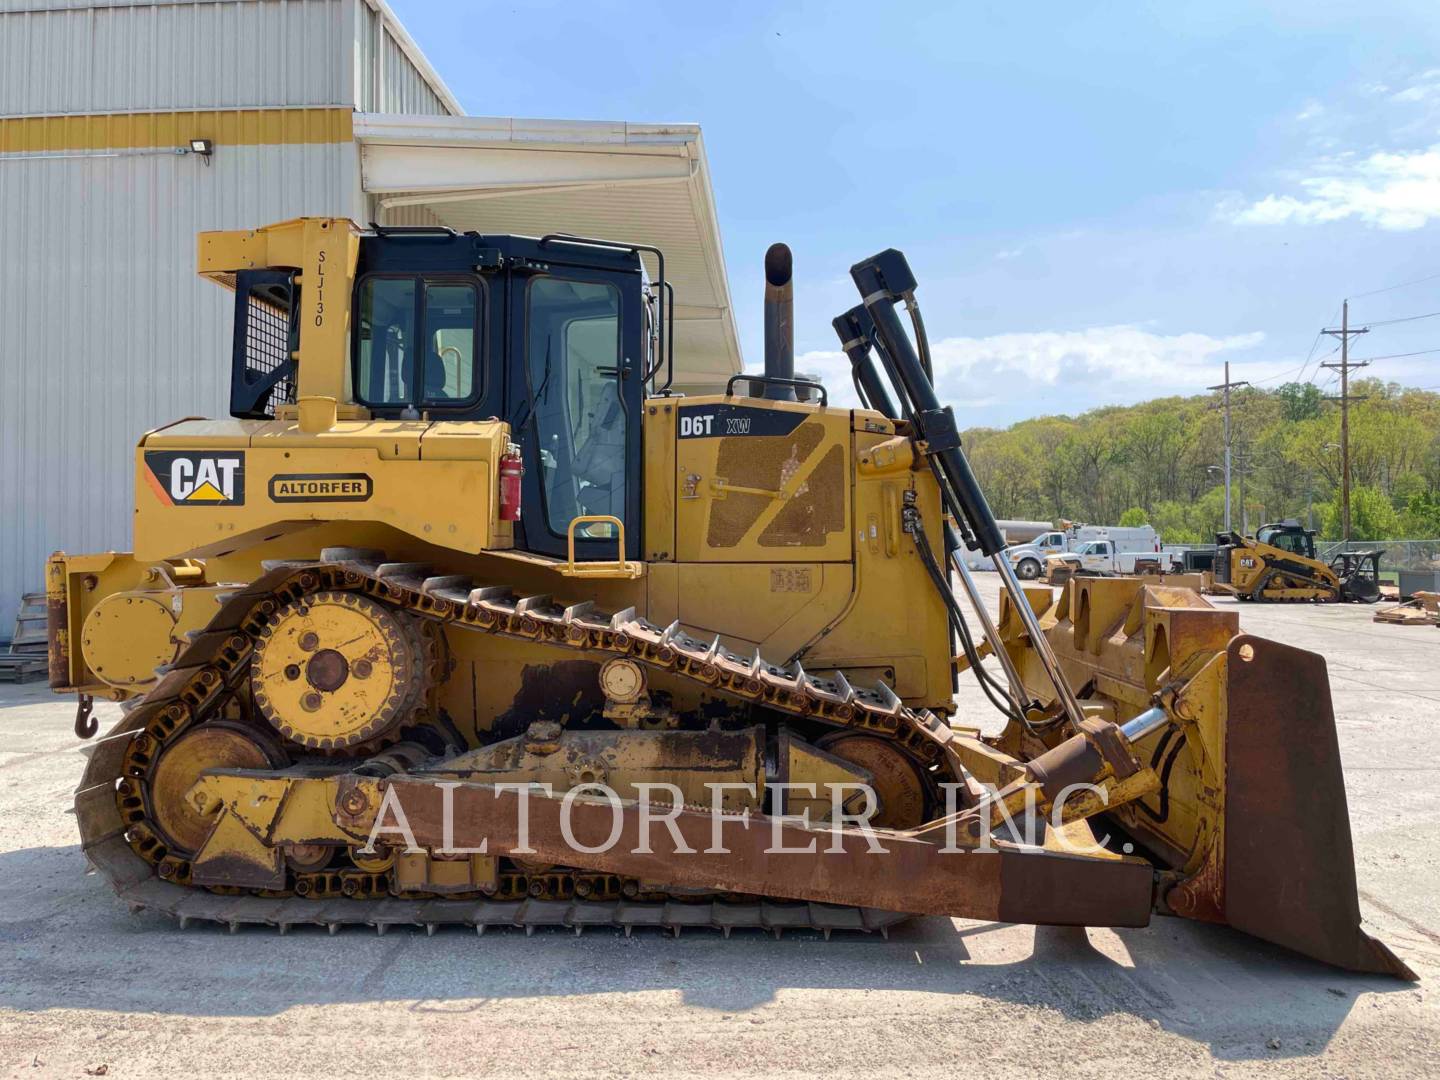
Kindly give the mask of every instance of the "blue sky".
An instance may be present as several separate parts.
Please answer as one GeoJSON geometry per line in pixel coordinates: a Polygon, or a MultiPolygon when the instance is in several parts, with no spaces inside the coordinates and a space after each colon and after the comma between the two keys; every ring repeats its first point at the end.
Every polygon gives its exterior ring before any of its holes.
{"type": "MultiPolygon", "coordinates": [[[[828,321],[857,300],[846,269],[886,245],[905,249],[916,269],[942,388],[966,426],[1202,390],[1232,361],[1232,376],[1271,386],[1292,377],[1330,379],[1316,364],[1333,343],[1315,337],[1349,295],[1353,323],[1440,312],[1440,278],[1365,296],[1374,290],[1440,273],[1440,12],[1433,2],[908,4],[812,3],[653,4],[391,0],[399,16],[470,114],[701,123],[706,140],[742,345],[751,364],[760,360],[761,256],[774,239],[789,242],[797,260],[797,353],[837,391],[849,393],[828,321]]],[[[1387,355],[1440,347],[1440,318],[1378,326],[1354,348],[1358,356],[1387,355]]],[[[1440,387],[1440,353],[1380,360],[1369,371],[1411,385],[1440,387]]]]}

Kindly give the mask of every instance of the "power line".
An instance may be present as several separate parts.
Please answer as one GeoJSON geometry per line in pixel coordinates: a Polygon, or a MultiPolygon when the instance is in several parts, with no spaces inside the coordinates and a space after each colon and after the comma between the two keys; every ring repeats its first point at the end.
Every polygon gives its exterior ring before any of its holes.
{"type": "MultiPolygon", "coordinates": [[[[1320,360],[1322,361],[1339,351],[1339,346],[1338,344],[1328,352],[1321,355],[1320,360]]],[[[1313,383],[1315,379],[1319,377],[1321,365],[1317,363],[1314,373],[1310,377],[1310,381],[1313,383]]],[[[1307,381],[1302,378],[1298,381],[1307,381]]],[[[1320,332],[1323,336],[1323,331],[1320,332]]]]}
{"type": "MultiPolygon", "coordinates": [[[[1286,378],[1292,375],[1297,375],[1293,381],[1300,382],[1306,381],[1303,374],[1305,369],[1309,365],[1311,357],[1307,356],[1306,360],[1297,368],[1293,368],[1278,374],[1254,380],[1256,385],[1270,383],[1280,379],[1286,378]]],[[[1339,350],[1338,344],[1330,351],[1322,355],[1322,359],[1332,355],[1339,350]]],[[[1324,330],[1317,332],[1317,341],[1324,334],[1324,330]]],[[[1312,356],[1314,350],[1312,346],[1312,356]]]]}
{"type": "Polygon", "coordinates": [[[1272,382],[1286,377],[1302,370],[1304,365],[1300,367],[1291,369],[1282,373],[1263,378],[1258,378],[1254,384],[1258,385],[1272,382]]]}
{"type": "MultiPolygon", "coordinates": [[[[1388,354],[1363,358],[1366,363],[1376,360],[1380,360],[1410,357],[1435,353],[1440,352],[1440,347],[1410,352],[1394,354],[1388,354]]],[[[1351,361],[1352,366],[1358,366],[1359,361],[1351,361]]]]}
{"type": "Polygon", "coordinates": [[[1440,273],[1408,281],[1353,295],[1350,299],[1357,299],[1372,296],[1426,282],[1440,279],[1440,273]]]}
{"type": "Polygon", "coordinates": [[[1440,311],[1428,313],[1377,321],[1371,321],[1367,324],[1372,327],[1382,326],[1421,320],[1430,318],[1440,316],[1440,311]]]}
{"type": "MultiPolygon", "coordinates": [[[[1323,326],[1326,324],[1322,324],[1322,329],[1317,331],[1314,339],[1304,362],[1301,367],[1301,371],[1298,381],[1305,381],[1305,377],[1304,372],[1313,358],[1323,336],[1323,326]]],[[[1333,323],[1336,316],[1340,315],[1340,310],[1337,306],[1336,310],[1326,322],[1333,323]]]]}

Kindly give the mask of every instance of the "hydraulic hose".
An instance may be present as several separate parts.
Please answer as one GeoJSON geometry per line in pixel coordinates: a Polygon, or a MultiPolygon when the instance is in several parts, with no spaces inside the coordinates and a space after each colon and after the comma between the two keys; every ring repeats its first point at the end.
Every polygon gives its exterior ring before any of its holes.
{"type": "Polygon", "coordinates": [[[1024,713],[1008,697],[1008,691],[998,683],[982,663],[962,611],[930,547],[919,513],[912,500],[908,500],[902,511],[902,527],[911,537],[927,573],[946,606],[949,619],[955,628],[966,657],[984,692],[995,708],[1010,720],[1028,725],[1024,713]]]}
{"type": "Polygon", "coordinates": [[[948,508],[967,524],[979,550],[991,559],[1030,639],[1034,653],[1045,670],[1064,713],[1077,732],[1085,715],[1004,553],[1005,539],[961,448],[953,411],[940,405],[932,377],[921,360],[929,351],[922,324],[911,303],[917,283],[902,253],[889,249],[851,267],[851,274],[897,380],[896,389],[920,439],[926,443],[927,452],[946,479],[948,508]],[[918,341],[912,344],[894,308],[902,298],[912,309],[912,322],[918,341]]]}
{"type": "Polygon", "coordinates": [[[904,298],[913,328],[920,361],[927,378],[933,384],[934,379],[932,359],[928,340],[919,306],[912,292],[904,298]]]}

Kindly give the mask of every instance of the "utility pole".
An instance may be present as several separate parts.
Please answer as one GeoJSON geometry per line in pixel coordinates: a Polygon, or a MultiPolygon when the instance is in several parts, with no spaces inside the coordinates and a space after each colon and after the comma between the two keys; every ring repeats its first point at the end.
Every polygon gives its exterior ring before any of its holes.
{"type": "Polygon", "coordinates": [[[1349,337],[1367,333],[1369,328],[1350,330],[1348,323],[1348,299],[1342,304],[1342,325],[1339,329],[1329,328],[1322,331],[1325,335],[1340,338],[1341,361],[1337,363],[1322,363],[1323,367],[1340,371],[1341,390],[1339,397],[1329,397],[1325,400],[1339,401],[1341,408],[1341,441],[1342,541],[1348,543],[1351,537],[1350,482],[1351,473],[1348,428],[1348,410],[1350,401],[1355,400],[1348,392],[1348,380],[1351,369],[1368,366],[1369,361],[1351,362],[1348,355],[1349,337]]]}
{"type": "Polygon", "coordinates": [[[1238,488],[1241,522],[1241,535],[1248,535],[1248,514],[1245,499],[1245,478],[1249,470],[1250,460],[1249,456],[1242,456],[1235,463],[1235,468],[1238,475],[1238,488]]]}
{"type": "Polygon", "coordinates": [[[1231,381],[1229,369],[1230,365],[1227,360],[1224,365],[1224,383],[1207,388],[1213,390],[1223,391],[1224,431],[1224,531],[1228,533],[1231,529],[1231,468],[1232,464],[1231,435],[1231,388],[1250,386],[1248,381],[1231,381]]]}

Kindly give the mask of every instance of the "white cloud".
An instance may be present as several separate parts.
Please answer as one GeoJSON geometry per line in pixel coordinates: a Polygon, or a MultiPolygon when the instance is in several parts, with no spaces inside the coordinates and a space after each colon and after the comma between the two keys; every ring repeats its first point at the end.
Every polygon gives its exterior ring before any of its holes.
{"type": "Polygon", "coordinates": [[[1420,151],[1377,152],[1361,159],[1340,158],[1321,163],[1315,174],[1298,180],[1302,195],[1270,194],[1257,201],[1237,207],[1221,206],[1220,213],[1237,223],[1250,225],[1321,224],[1353,218],[1385,230],[1401,231],[1421,228],[1440,215],[1440,143],[1420,151]]]}
{"type": "MultiPolygon", "coordinates": [[[[980,337],[950,337],[935,342],[931,348],[940,400],[954,406],[965,424],[983,423],[985,418],[966,414],[967,409],[987,408],[1003,402],[1015,406],[1025,399],[1043,395],[1046,404],[1025,410],[1026,415],[1050,411],[1078,412],[1102,403],[1132,402],[1158,395],[1195,392],[1218,381],[1217,355],[1254,348],[1265,339],[1260,331],[1217,338],[1203,333],[1158,334],[1131,324],[1064,331],[1017,332],[980,337]]],[[[816,351],[797,357],[796,370],[822,378],[836,403],[855,404],[848,359],[840,352],[816,351]]]]}
{"type": "Polygon", "coordinates": [[[1415,77],[1409,86],[1390,95],[1390,101],[1409,104],[1424,104],[1434,101],[1440,100],[1440,69],[1430,69],[1415,77]]]}
{"type": "Polygon", "coordinates": [[[1243,225],[1318,225],[1351,219],[1389,232],[1415,230],[1440,217],[1440,143],[1434,143],[1440,124],[1440,67],[1418,72],[1394,83],[1374,82],[1360,85],[1357,92],[1332,101],[1307,100],[1293,120],[1302,129],[1306,163],[1284,173],[1288,186],[1260,197],[1233,195],[1215,207],[1216,217],[1243,225]]]}

